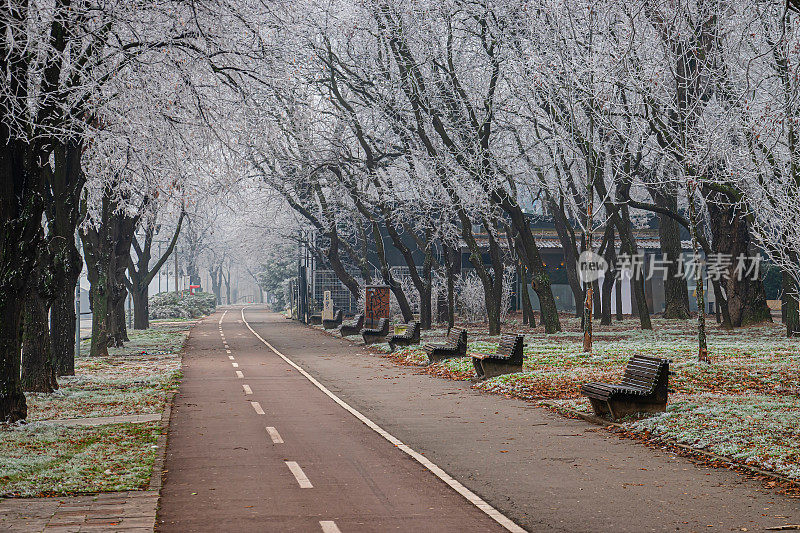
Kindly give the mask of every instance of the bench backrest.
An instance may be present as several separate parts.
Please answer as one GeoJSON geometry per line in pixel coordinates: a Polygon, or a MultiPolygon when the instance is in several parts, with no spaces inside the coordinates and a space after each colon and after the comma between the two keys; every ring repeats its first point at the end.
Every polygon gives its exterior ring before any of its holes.
{"type": "Polygon", "coordinates": [[[334,321],[341,323],[343,316],[343,312],[341,309],[337,309],[334,316],[334,321]]]}
{"type": "Polygon", "coordinates": [[[389,319],[387,318],[381,318],[378,323],[377,330],[383,333],[388,333],[389,327],[389,319]]]}
{"type": "Polygon", "coordinates": [[[467,338],[467,332],[465,329],[457,328],[452,328],[446,339],[446,343],[455,346],[459,346],[461,343],[466,344],[467,338]]]}
{"type": "Polygon", "coordinates": [[[406,325],[406,330],[401,334],[395,336],[397,337],[407,339],[411,339],[415,338],[418,334],[419,330],[419,323],[416,321],[412,321],[406,325]]]}
{"type": "Polygon", "coordinates": [[[363,326],[364,318],[364,314],[362,313],[360,314],[355,315],[353,319],[349,325],[355,327],[360,328],[363,326]]]}
{"type": "Polygon", "coordinates": [[[645,391],[649,394],[654,394],[666,396],[668,384],[669,366],[669,360],[640,355],[635,355],[629,361],[626,367],[624,376],[621,384],[625,386],[639,388],[645,391]]]}
{"type": "Polygon", "coordinates": [[[502,335],[496,351],[497,355],[500,355],[510,357],[515,354],[518,350],[522,350],[522,346],[524,335],[502,335]]]}

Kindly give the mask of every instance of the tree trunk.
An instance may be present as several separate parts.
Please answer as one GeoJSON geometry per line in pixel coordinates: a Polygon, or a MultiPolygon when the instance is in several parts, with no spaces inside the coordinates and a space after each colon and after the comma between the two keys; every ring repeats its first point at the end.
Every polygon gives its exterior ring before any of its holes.
{"type": "MultiPolygon", "coordinates": [[[[732,327],[738,327],[772,321],[771,314],[767,305],[763,282],[759,276],[747,275],[747,268],[755,261],[760,260],[759,253],[751,250],[751,237],[746,219],[742,215],[739,210],[718,193],[710,193],[707,204],[711,223],[714,251],[725,255],[724,258],[732,262],[726,270],[728,279],[723,279],[729,315],[732,327]],[[737,270],[737,266],[744,266],[744,270],[737,270]],[[741,257],[745,261],[739,265],[741,257]]],[[[713,258],[706,258],[709,262],[713,258]]]]}
{"type": "MultiPolygon", "coordinates": [[[[642,268],[638,268],[632,275],[631,282],[634,307],[633,313],[640,319],[641,329],[646,330],[651,330],[652,326],[644,288],[644,273],[642,268]]],[[[622,244],[623,249],[631,257],[637,256],[637,246],[632,231],[628,207],[621,208],[622,216],[617,217],[617,228],[622,244]]]]}
{"type": "Polygon", "coordinates": [[[549,275],[540,255],[539,250],[525,215],[515,201],[503,191],[499,191],[505,196],[496,199],[510,217],[517,236],[520,240],[520,250],[525,252],[521,256],[531,275],[531,284],[538,297],[540,306],[541,320],[545,327],[545,333],[554,333],[561,331],[561,327],[558,312],[550,283],[549,275]]]}
{"type": "Polygon", "coordinates": [[[798,306],[798,299],[797,284],[792,276],[783,271],[782,276],[782,309],[785,314],[785,320],[787,337],[796,337],[800,336],[800,310],[798,306]]]}
{"type": "Polygon", "coordinates": [[[426,251],[425,259],[423,265],[423,291],[420,295],[420,329],[427,330],[431,329],[433,319],[432,314],[432,281],[433,253],[429,236],[428,241],[429,245],[426,251]]]}
{"type": "Polygon", "coordinates": [[[231,305],[231,293],[230,274],[230,270],[228,270],[227,275],[228,276],[223,276],[226,292],[226,305],[231,305]]]}
{"type": "Polygon", "coordinates": [[[42,223],[43,204],[40,192],[40,175],[35,163],[35,151],[32,146],[17,140],[8,129],[4,121],[0,121],[0,203],[0,222],[4,230],[0,233],[0,306],[0,422],[13,422],[27,418],[27,407],[20,379],[21,347],[20,330],[23,308],[23,300],[20,295],[26,294],[30,286],[36,256],[43,236],[42,223]]]}
{"type": "Polygon", "coordinates": [[[56,375],[74,375],[76,343],[76,322],[77,318],[75,310],[76,298],[76,286],[82,269],[83,261],[75,244],[75,226],[71,230],[67,228],[63,229],[64,237],[50,239],[55,252],[50,267],[54,274],[55,281],[53,289],[50,314],[50,328],[52,357],[56,375]]]}
{"type": "MultiPolygon", "coordinates": [[[[633,305],[632,314],[639,318],[642,330],[651,330],[652,326],[648,309],[644,287],[644,272],[640,268],[631,273],[632,303],[633,305]]],[[[636,255],[636,246],[632,239],[632,235],[627,235],[622,241],[627,254],[633,257],[636,255]]],[[[620,229],[620,233],[623,233],[623,229],[620,229]]]]}
{"type": "MultiPolygon", "coordinates": [[[[404,322],[408,323],[414,318],[410,305],[402,288],[392,276],[385,255],[384,242],[377,221],[373,220],[368,211],[363,211],[368,217],[372,226],[377,255],[380,262],[383,281],[389,286],[396,298],[400,307],[404,322]]],[[[409,270],[409,275],[416,289],[420,299],[420,323],[423,319],[423,304],[425,289],[425,282],[419,275],[412,252],[403,242],[401,236],[394,227],[390,209],[382,206],[386,228],[393,245],[402,255],[409,270]]]]}
{"type": "Polygon", "coordinates": [[[92,334],[90,346],[90,357],[108,356],[109,337],[110,300],[110,291],[108,286],[107,277],[105,272],[92,275],[93,267],[88,267],[91,297],[92,323],[92,334]]]}
{"type": "Polygon", "coordinates": [[[602,300],[599,282],[596,280],[592,282],[593,300],[593,307],[594,305],[593,313],[595,319],[602,319],[602,300]]]}
{"type": "MultiPolygon", "coordinates": [[[[127,265],[127,270],[130,277],[129,289],[133,299],[134,310],[134,329],[140,330],[149,328],[149,286],[155,276],[174,251],[186,213],[182,210],[175,231],[166,250],[160,254],[152,268],[150,264],[151,260],[153,239],[156,231],[156,217],[151,218],[144,227],[144,241],[140,244],[136,236],[132,235],[130,242],[136,253],[137,260],[135,261],[131,258],[127,265]]],[[[200,277],[196,265],[190,262],[190,267],[194,269],[195,281],[189,282],[194,285],[200,285],[200,277]]],[[[194,255],[190,252],[189,257],[195,262],[194,255]]]]}
{"type": "Polygon", "coordinates": [[[610,325],[612,321],[611,318],[611,311],[612,293],[614,286],[614,278],[607,274],[603,281],[601,289],[601,305],[602,309],[600,325],[610,325]]]}
{"type": "Polygon", "coordinates": [[[536,327],[536,321],[534,312],[527,287],[528,282],[526,272],[524,267],[519,268],[521,283],[523,315],[523,322],[528,324],[529,327],[534,328],[536,327]],[[527,321],[524,319],[527,318],[527,321]]]}
{"type": "Polygon", "coordinates": [[[58,290],[52,303],[50,314],[50,323],[51,345],[54,364],[57,376],[67,376],[75,374],[75,347],[77,329],[76,300],[75,296],[77,280],[73,282],[70,288],[69,283],[73,279],[69,276],[58,290]]]}
{"type": "Polygon", "coordinates": [[[575,316],[580,319],[583,315],[584,306],[582,303],[585,299],[582,285],[577,272],[578,252],[574,232],[564,212],[563,200],[558,204],[554,200],[550,199],[548,205],[553,216],[554,224],[560,242],[564,251],[564,263],[566,271],[568,283],[572,292],[576,303],[575,309],[575,316]]]}
{"type": "Polygon", "coordinates": [[[125,308],[126,297],[116,299],[113,305],[112,317],[110,322],[111,330],[109,335],[110,341],[110,346],[115,347],[123,347],[125,342],[129,341],[127,333],[126,311],[125,308]]]}
{"type": "MultiPolygon", "coordinates": [[[[605,246],[604,255],[608,268],[604,276],[601,288],[601,304],[602,310],[601,321],[601,325],[609,325],[612,323],[611,314],[612,293],[616,284],[618,287],[617,278],[616,258],[615,245],[615,230],[613,224],[609,224],[607,231],[608,233],[605,246]]],[[[618,301],[618,307],[622,302],[618,301]]],[[[618,309],[618,314],[622,312],[618,309]]]]}
{"type": "Polygon", "coordinates": [[[88,276],[91,286],[91,296],[93,319],[92,339],[90,352],[92,357],[108,355],[108,346],[121,346],[127,339],[127,329],[124,323],[125,318],[124,304],[127,293],[125,286],[125,272],[130,261],[131,242],[138,217],[129,217],[118,211],[113,187],[108,186],[103,195],[100,221],[97,227],[88,227],[81,230],[81,238],[83,242],[88,276]]]}
{"type": "Polygon", "coordinates": [[[447,326],[448,334],[454,326],[455,306],[455,276],[456,262],[459,258],[460,251],[449,247],[443,243],[443,248],[445,260],[447,287],[447,326]]]}
{"type": "Polygon", "coordinates": [[[22,369],[22,386],[24,391],[50,393],[58,388],[53,362],[48,324],[48,314],[47,301],[34,289],[29,292],[25,302],[23,326],[22,369]]]}
{"type": "Polygon", "coordinates": [[[85,183],[85,176],[81,169],[80,162],[83,151],[83,143],[72,139],[62,143],[57,143],[53,149],[53,172],[48,174],[50,187],[45,187],[45,205],[52,258],[49,267],[54,280],[51,306],[50,323],[52,354],[57,375],[74,375],[76,340],[75,290],[83,265],[83,260],[76,244],[76,232],[83,216],[80,207],[80,199],[85,183]]]}
{"type": "Polygon", "coordinates": [[[221,290],[222,281],[221,278],[221,267],[210,270],[210,274],[212,287],[212,291],[215,297],[216,301],[216,305],[222,305],[221,290]]]}
{"type": "Polygon", "coordinates": [[[135,330],[143,330],[149,328],[149,295],[146,287],[143,291],[140,286],[137,290],[133,290],[131,294],[133,301],[133,310],[134,318],[133,326],[135,330]]]}
{"type": "Polygon", "coordinates": [[[23,303],[22,299],[15,297],[10,299],[0,298],[0,350],[2,354],[2,365],[0,377],[0,421],[13,422],[27,418],[27,406],[20,379],[21,349],[20,329],[22,317],[23,303]]]}
{"type": "MultiPolygon", "coordinates": [[[[680,236],[680,225],[674,218],[659,213],[659,235],[662,258],[667,264],[667,270],[663,281],[665,298],[664,318],[685,320],[689,318],[689,306],[687,281],[684,276],[680,275],[680,263],[682,255],[682,246],[680,236]]],[[[675,212],[678,212],[677,196],[663,193],[659,191],[650,191],[655,204],[675,212]]]]}
{"type": "Polygon", "coordinates": [[[501,317],[504,310],[502,307],[503,282],[505,266],[502,257],[502,253],[500,247],[491,230],[500,230],[496,227],[491,227],[486,221],[484,225],[488,235],[490,259],[492,263],[493,278],[490,288],[490,298],[486,302],[490,335],[499,335],[501,332],[501,317]]]}
{"type": "Polygon", "coordinates": [[[711,285],[715,295],[716,305],[718,310],[721,311],[722,318],[721,325],[722,329],[728,330],[733,328],[727,302],[725,297],[723,294],[720,280],[711,279],[711,285]]]}

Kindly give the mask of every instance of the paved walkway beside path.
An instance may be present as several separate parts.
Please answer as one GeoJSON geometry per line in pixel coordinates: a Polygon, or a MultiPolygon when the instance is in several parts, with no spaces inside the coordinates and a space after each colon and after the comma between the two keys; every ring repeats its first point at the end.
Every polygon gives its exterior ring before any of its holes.
{"type": "Polygon", "coordinates": [[[399,366],[348,342],[255,308],[247,308],[244,315],[251,326],[280,351],[349,404],[426,457],[519,524],[532,531],[633,531],[761,531],[768,527],[800,523],[800,502],[762,487],[761,483],[728,470],[704,467],[669,452],[653,450],[634,441],[623,439],[585,421],[569,419],[526,402],[470,389],[470,383],[439,379],[420,372],[418,368],[399,366]]]}
{"type": "Polygon", "coordinates": [[[57,498],[39,498],[9,499],[0,501],[0,531],[12,533],[30,533],[34,532],[57,533],[102,532],[137,533],[153,532],[158,490],[104,493],[93,495],[57,498]]]}

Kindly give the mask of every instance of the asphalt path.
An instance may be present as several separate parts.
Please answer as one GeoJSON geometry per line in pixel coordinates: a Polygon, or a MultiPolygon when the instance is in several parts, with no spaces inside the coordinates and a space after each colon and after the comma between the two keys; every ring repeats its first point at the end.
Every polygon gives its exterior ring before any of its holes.
{"type": "MultiPolygon", "coordinates": [[[[568,419],[525,402],[472,390],[469,383],[436,378],[371,354],[364,348],[254,307],[243,311],[249,325],[270,344],[309,373],[334,394],[438,466],[511,519],[531,531],[758,531],[770,527],[800,523],[800,502],[764,488],[761,483],[731,471],[701,466],[666,451],[654,450],[583,421],[568,419]]],[[[432,524],[427,531],[439,531],[432,524]]]]}
{"type": "MultiPolygon", "coordinates": [[[[322,531],[328,533],[358,531],[506,531],[501,525],[421,464],[333,400],[295,368],[268,348],[242,321],[241,308],[229,308],[203,320],[192,329],[184,355],[182,383],[172,411],[163,484],[156,529],[163,532],[217,531],[322,531]]],[[[271,338],[270,324],[284,326],[282,317],[253,312],[263,333],[271,338]]],[[[307,330],[297,329],[294,344],[299,345],[308,337],[307,330]]]]}

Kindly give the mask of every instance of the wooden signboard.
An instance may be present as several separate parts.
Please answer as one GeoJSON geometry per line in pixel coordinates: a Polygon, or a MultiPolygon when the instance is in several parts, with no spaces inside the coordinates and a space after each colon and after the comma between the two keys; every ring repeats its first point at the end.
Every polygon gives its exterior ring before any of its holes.
{"type": "Polygon", "coordinates": [[[333,320],[334,318],[333,300],[332,298],[331,291],[325,291],[324,290],[322,320],[333,320]]]}
{"type": "Polygon", "coordinates": [[[365,308],[365,326],[369,327],[377,325],[379,319],[384,318],[389,318],[390,298],[389,287],[384,285],[369,285],[366,287],[365,308]]]}

